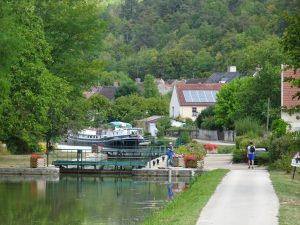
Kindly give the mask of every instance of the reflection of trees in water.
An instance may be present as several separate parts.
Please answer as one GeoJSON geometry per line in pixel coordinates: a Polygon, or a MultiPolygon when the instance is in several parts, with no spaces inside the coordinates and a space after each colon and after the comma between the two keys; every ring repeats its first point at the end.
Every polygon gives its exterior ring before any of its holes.
{"type": "Polygon", "coordinates": [[[0,224],[38,224],[36,225],[45,224],[81,224],[84,219],[84,208],[77,202],[75,198],[66,198],[62,201],[59,201],[63,194],[63,191],[54,192],[53,190],[49,192],[49,185],[46,186],[46,194],[45,199],[40,199],[35,197],[32,192],[33,182],[17,183],[0,183],[1,200],[0,217],[0,224]]]}
{"type": "Polygon", "coordinates": [[[132,178],[124,177],[110,177],[88,176],[79,175],[73,176],[65,175],[60,177],[60,182],[46,182],[45,188],[44,198],[33,198],[31,182],[25,183],[6,184],[0,183],[1,199],[0,224],[69,224],[96,224],[100,222],[106,224],[134,224],[141,223],[144,217],[150,213],[152,207],[159,207],[167,201],[168,197],[166,190],[166,183],[154,183],[147,181],[133,181],[132,178]]]}

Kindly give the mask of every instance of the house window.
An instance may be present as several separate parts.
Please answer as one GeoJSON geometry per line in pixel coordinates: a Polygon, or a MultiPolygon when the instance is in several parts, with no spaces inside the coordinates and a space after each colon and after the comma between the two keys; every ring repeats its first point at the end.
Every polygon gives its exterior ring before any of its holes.
{"type": "Polygon", "coordinates": [[[197,108],[196,107],[192,107],[192,115],[193,117],[197,117],[198,115],[197,108]]]}

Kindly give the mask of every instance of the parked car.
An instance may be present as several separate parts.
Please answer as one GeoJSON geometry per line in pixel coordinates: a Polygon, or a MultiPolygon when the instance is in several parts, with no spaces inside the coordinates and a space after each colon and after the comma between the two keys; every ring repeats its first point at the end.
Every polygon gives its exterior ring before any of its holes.
{"type": "MultiPolygon", "coordinates": [[[[267,163],[269,158],[268,157],[268,149],[267,147],[263,147],[259,146],[260,147],[255,147],[255,157],[254,164],[256,165],[261,164],[259,165],[267,163]]],[[[249,162],[248,161],[247,154],[247,149],[245,150],[244,159],[245,163],[249,162]]]]}

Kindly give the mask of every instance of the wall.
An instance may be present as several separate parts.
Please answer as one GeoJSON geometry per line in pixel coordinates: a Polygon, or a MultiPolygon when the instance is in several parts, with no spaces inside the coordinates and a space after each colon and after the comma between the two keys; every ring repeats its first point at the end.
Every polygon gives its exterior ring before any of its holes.
{"type": "Polygon", "coordinates": [[[176,86],[174,86],[171,99],[170,104],[169,110],[169,114],[170,118],[176,118],[180,116],[180,113],[179,108],[180,108],[179,104],[179,100],[177,95],[176,86]],[[174,113],[173,110],[173,106],[174,108],[174,113]]]}
{"type": "Polygon", "coordinates": [[[206,108],[208,107],[204,106],[181,106],[180,109],[180,117],[185,118],[190,118],[194,121],[196,120],[197,116],[193,116],[192,109],[194,107],[198,108],[197,109],[198,114],[199,114],[206,108]]]}
{"type": "Polygon", "coordinates": [[[281,119],[282,119],[288,123],[289,123],[290,127],[290,130],[293,131],[299,131],[300,129],[300,120],[296,118],[300,115],[298,114],[289,115],[289,114],[285,112],[281,112],[281,119]]]}
{"type": "Polygon", "coordinates": [[[198,130],[198,132],[197,139],[208,140],[218,140],[218,135],[217,131],[213,130],[205,130],[202,129],[198,130]]]}

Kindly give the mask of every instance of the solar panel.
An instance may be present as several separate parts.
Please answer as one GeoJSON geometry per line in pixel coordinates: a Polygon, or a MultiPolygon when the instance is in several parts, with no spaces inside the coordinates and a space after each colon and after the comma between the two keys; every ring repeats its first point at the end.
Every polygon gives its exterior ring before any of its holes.
{"type": "Polygon", "coordinates": [[[184,97],[186,102],[201,102],[205,103],[216,102],[216,96],[218,91],[214,90],[184,90],[183,93],[184,97]]]}

